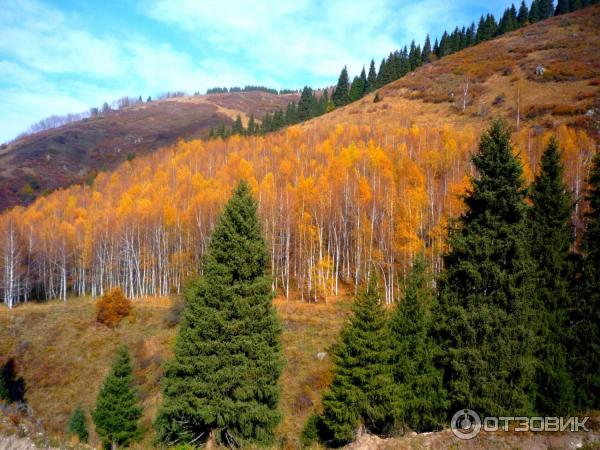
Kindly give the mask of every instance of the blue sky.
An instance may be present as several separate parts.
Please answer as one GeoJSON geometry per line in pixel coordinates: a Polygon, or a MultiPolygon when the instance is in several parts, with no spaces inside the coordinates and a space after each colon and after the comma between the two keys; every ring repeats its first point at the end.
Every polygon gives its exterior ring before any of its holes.
{"type": "Polygon", "coordinates": [[[258,84],[278,88],[299,88],[305,85],[316,87],[334,84],[341,68],[346,63],[352,76],[373,58],[378,61],[392,50],[416,40],[421,43],[429,31],[434,38],[444,30],[468,24],[484,13],[491,12],[498,16],[507,5],[509,0],[472,1],[422,0],[209,0],[0,0],[0,143],[12,139],[32,123],[50,115],[80,112],[126,95],[148,97],[170,90],[205,91],[207,87],[258,84]]]}

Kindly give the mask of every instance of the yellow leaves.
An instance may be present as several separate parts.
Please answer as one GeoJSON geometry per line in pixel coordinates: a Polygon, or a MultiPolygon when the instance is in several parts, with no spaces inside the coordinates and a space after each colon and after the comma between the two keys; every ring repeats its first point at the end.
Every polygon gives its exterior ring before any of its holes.
{"type": "Polygon", "coordinates": [[[363,177],[360,177],[359,182],[359,199],[361,204],[364,205],[370,202],[372,198],[372,192],[367,179],[363,177]]]}

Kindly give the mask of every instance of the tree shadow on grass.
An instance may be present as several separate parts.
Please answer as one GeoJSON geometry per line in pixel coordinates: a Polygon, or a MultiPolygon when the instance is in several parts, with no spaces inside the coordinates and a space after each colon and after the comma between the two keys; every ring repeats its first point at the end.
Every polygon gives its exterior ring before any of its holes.
{"type": "Polygon", "coordinates": [[[10,358],[0,369],[0,375],[2,378],[3,383],[0,383],[4,385],[7,398],[4,399],[12,403],[13,402],[25,402],[25,380],[21,377],[17,377],[16,370],[16,366],[14,358],[10,358]]]}

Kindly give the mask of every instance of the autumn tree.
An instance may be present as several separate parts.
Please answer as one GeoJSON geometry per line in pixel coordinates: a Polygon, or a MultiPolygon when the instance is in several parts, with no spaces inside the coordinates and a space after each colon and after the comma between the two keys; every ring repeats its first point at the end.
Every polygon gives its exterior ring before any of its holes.
{"type": "Polygon", "coordinates": [[[279,392],[278,381],[282,366],[281,360],[280,327],[272,305],[271,280],[266,274],[268,255],[257,213],[257,206],[247,183],[242,181],[235,190],[213,232],[203,265],[203,276],[194,282],[187,295],[188,303],[184,311],[173,359],[168,365],[165,373],[163,405],[156,423],[159,439],[166,443],[183,442],[195,442],[208,439],[211,433],[222,445],[237,446],[250,442],[266,445],[273,441],[273,430],[281,418],[277,407],[279,392]]]}
{"type": "Polygon", "coordinates": [[[353,314],[351,320],[344,328],[333,353],[334,365],[334,375],[329,390],[323,395],[323,413],[320,420],[321,440],[329,445],[337,446],[346,444],[354,439],[359,425],[363,426],[372,434],[386,434],[393,430],[398,418],[398,411],[396,401],[397,394],[390,363],[389,335],[386,323],[386,316],[376,284],[372,279],[367,289],[358,294],[353,305],[353,314]]]}
{"type": "Polygon", "coordinates": [[[132,308],[131,301],[127,298],[125,296],[121,288],[113,288],[104,295],[98,301],[96,305],[96,320],[110,327],[114,327],[118,325],[123,318],[129,316],[132,308]]]}
{"type": "Polygon", "coordinates": [[[535,411],[547,415],[566,414],[572,409],[573,389],[571,377],[567,368],[567,351],[564,344],[568,341],[567,324],[570,295],[569,291],[570,281],[570,253],[574,243],[571,221],[571,214],[574,203],[572,197],[563,179],[563,169],[557,142],[553,137],[542,157],[540,173],[536,177],[531,187],[530,236],[532,255],[537,262],[536,313],[539,329],[536,355],[539,362],[536,374],[536,392],[535,411]]]}
{"type": "Polygon", "coordinates": [[[142,411],[138,404],[137,395],[133,387],[132,365],[129,353],[126,347],[122,346],[118,350],[111,370],[106,378],[97,398],[95,410],[91,413],[97,432],[105,447],[114,449],[118,446],[127,446],[138,439],[142,433],[138,423],[141,416],[142,411]]]}
{"type": "Polygon", "coordinates": [[[527,237],[527,211],[522,167],[510,144],[510,130],[500,121],[495,121],[481,138],[478,152],[472,159],[478,174],[464,198],[466,210],[450,230],[448,237],[449,250],[444,257],[445,271],[441,274],[439,303],[434,314],[435,332],[443,353],[440,363],[444,371],[444,381],[449,394],[450,409],[471,408],[485,415],[527,414],[532,411],[531,394],[535,363],[532,353],[534,332],[531,299],[535,297],[535,287],[532,281],[535,265],[531,257],[527,237]]]}

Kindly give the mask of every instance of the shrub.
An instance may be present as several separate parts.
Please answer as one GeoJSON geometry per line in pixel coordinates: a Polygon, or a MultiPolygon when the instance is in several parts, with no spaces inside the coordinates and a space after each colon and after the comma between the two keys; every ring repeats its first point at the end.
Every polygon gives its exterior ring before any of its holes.
{"type": "Polygon", "coordinates": [[[97,303],[97,321],[111,327],[117,326],[122,319],[130,314],[132,306],[130,300],[126,298],[120,288],[114,288],[103,296],[97,303]]]}
{"type": "Polygon", "coordinates": [[[309,418],[304,427],[302,431],[300,439],[303,447],[310,447],[314,443],[318,436],[319,420],[319,416],[313,413],[309,418]]]}
{"type": "Polygon", "coordinates": [[[379,93],[376,93],[373,100],[373,103],[377,103],[383,100],[381,96],[380,97],[379,93]]]}
{"type": "Polygon", "coordinates": [[[87,442],[89,436],[86,424],[85,416],[83,411],[79,405],[74,410],[70,418],[68,428],[68,433],[78,437],[80,442],[87,442]]]}

